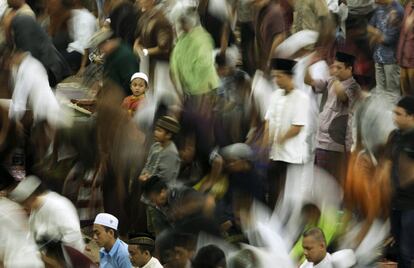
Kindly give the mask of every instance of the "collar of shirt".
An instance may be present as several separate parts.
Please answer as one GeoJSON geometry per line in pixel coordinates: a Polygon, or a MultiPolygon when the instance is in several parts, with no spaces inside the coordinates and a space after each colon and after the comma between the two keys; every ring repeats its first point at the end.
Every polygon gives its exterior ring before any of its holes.
{"type": "Polygon", "coordinates": [[[350,85],[354,83],[355,80],[354,79],[352,75],[351,77],[345,80],[341,81],[341,84],[346,88],[350,86],[350,85]]]}
{"type": "Polygon", "coordinates": [[[100,249],[100,256],[101,258],[106,256],[109,255],[111,257],[113,257],[116,253],[117,252],[119,247],[120,247],[121,242],[119,238],[117,238],[116,241],[109,252],[105,252],[107,251],[103,248],[100,249]]]}

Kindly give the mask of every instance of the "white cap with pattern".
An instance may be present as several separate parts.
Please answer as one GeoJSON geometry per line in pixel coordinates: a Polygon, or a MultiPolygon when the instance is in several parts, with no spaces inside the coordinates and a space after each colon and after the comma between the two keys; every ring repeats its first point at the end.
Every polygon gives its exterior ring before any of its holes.
{"type": "Polygon", "coordinates": [[[115,230],[117,230],[118,226],[118,219],[114,216],[110,214],[106,213],[99,213],[96,217],[94,223],[95,224],[97,224],[111,228],[115,230]]]}

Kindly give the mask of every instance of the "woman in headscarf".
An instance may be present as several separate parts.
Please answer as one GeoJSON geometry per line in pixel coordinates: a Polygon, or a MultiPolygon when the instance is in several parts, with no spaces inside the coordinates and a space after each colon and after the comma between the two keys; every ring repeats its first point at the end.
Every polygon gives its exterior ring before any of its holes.
{"type": "Polygon", "coordinates": [[[70,68],[65,60],[52,43],[46,33],[36,21],[34,18],[27,16],[15,16],[11,23],[11,36],[16,49],[23,51],[30,52],[32,56],[41,62],[45,68],[47,72],[50,86],[53,87],[58,83],[71,74],[70,68]]]}

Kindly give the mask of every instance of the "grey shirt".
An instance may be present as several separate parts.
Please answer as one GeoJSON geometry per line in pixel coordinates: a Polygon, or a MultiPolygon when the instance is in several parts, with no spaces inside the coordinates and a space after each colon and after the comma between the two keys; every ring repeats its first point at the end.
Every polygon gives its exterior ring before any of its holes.
{"type": "Polygon", "coordinates": [[[179,156],[178,151],[175,144],[171,141],[164,149],[159,142],[155,142],[151,147],[148,155],[147,160],[142,173],[148,173],[151,175],[155,175],[165,179],[172,183],[176,181],[180,167],[180,160],[179,156]]]}

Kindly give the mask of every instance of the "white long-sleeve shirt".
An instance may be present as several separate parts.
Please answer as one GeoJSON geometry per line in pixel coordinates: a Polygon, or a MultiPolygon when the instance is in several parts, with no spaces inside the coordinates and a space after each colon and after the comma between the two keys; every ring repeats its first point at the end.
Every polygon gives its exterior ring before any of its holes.
{"type": "Polygon", "coordinates": [[[14,84],[11,105],[9,111],[9,119],[21,120],[27,110],[32,110],[35,122],[46,120],[51,124],[54,125],[61,119],[62,112],[55,96],[50,87],[47,73],[42,64],[29,53],[26,54],[19,66],[12,71],[14,84]]]}

